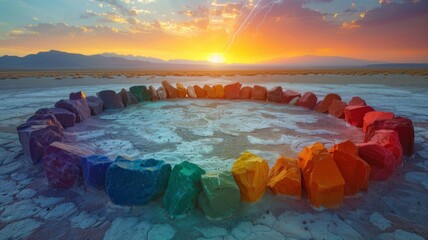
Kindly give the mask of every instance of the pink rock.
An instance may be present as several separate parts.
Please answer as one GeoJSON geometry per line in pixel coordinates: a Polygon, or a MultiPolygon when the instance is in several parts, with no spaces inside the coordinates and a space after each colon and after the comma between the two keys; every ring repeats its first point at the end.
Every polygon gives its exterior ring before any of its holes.
{"type": "Polygon", "coordinates": [[[301,97],[301,94],[299,92],[291,90],[287,90],[285,91],[284,91],[282,95],[282,99],[281,102],[284,103],[288,104],[291,100],[297,97],[301,97]]]}
{"type": "Polygon", "coordinates": [[[159,98],[159,100],[166,100],[168,97],[166,89],[162,86],[161,86],[156,90],[158,91],[156,91],[159,98]]]}
{"type": "Polygon", "coordinates": [[[366,113],[363,119],[363,131],[366,132],[367,127],[371,124],[372,124],[376,121],[380,120],[384,120],[393,119],[394,117],[394,113],[390,112],[383,112],[377,111],[374,111],[366,113]]]}
{"type": "Polygon", "coordinates": [[[297,106],[304,107],[304,108],[313,109],[317,103],[317,98],[315,94],[311,92],[306,92],[297,102],[297,106]]]}
{"type": "Polygon", "coordinates": [[[122,98],[122,102],[125,108],[126,106],[127,108],[129,100],[128,97],[127,90],[123,88],[122,88],[120,92],[117,94],[122,98]]]}
{"type": "Polygon", "coordinates": [[[345,115],[345,121],[351,125],[357,127],[362,127],[363,125],[363,120],[366,113],[370,112],[375,111],[372,107],[368,106],[347,106],[344,111],[345,115]]]}
{"type": "Polygon", "coordinates": [[[348,105],[351,106],[367,106],[366,101],[361,98],[357,96],[354,97],[349,101],[348,105]]]}
{"type": "Polygon", "coordinates": [[[239,99],[240,97],[240,95],[242,84],[238,82],[235,83],[231,84],[229,84],[224,86],[225,99],[239,99]]]}
{"type": "Polygon", "coordinates": [[[393,154],[389,150],[382,146],[375,143],[364,143],[357,145],[358,149],[358,153],[360,157],[370,165],[371,169],[370,176],[370,180],[379,181],[385,181],[393,174],[395,167],[396,160],[393,154]]]}
{"type": "Polygon", "coordinates": [[[276,86],[269,90],[267,94],[267,98],[269,102],[273,102],[280,103],[282,100],[282,93],[283,95],[282,87],[278,86],[276,86]]]}

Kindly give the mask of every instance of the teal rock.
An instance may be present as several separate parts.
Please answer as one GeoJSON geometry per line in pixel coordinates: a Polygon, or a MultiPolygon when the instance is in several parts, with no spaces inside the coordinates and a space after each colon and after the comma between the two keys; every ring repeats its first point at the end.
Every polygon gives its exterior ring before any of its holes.
{"type": "Polygon", "coordinates": [[[165,163],[164,161],[152,159],[144,159],[130,160],[122,157],[118,157],[115,162],[108,167],[106,174],[105,186],[106,192],[114,204],[121,205],[145,205],[150,201],[159,197],[164,193],[167,187],[169,176],[171,172],[171,165],[165,163]]]}
{"type": "Polygon", "coordinates": [[[200,181],[201,175],[205,174],[205,170],[204,170],[195,164],[185,161],[173,167],[168,184],[168,187],[163,198],[163,204],[172,219],[177,216],[183,215],[191,209],[195,208],[200,191],[201,193],[202,187],[200,181]]]}
{"type": "Polygon", "coordinates": [[[130,88],[130,92],[136,97],[138,102],[147,101],[151,101],[151,94],[147,86],[143,85],[141,86],[133,86],[130,88]]]}
{"type": "Polygon", "coordinates": [[[198,205],[203,211],[208,218],[215,219],[223,219],[232,216],[239,206],[240,200],[240,192],[239,188],[235,182],[232,173],[228,172],[219,172],[221,173],[204,174],[201,178],[201,182],[203,190],[199,196],[198,205]]]}

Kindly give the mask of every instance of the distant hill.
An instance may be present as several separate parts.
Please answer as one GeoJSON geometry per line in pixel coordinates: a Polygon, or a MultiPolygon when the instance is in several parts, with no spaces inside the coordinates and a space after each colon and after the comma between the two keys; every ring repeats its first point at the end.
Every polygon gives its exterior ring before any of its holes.
{"type": "Polygon", "coordinates": [[[428,63],[393,63],[389,64],[375,64],[363,66],[363,67],[370,68],[390,69],[428,69],[428,63]]]}
{"type": "Polygon", "coordinates": [[[342,57],[334,56],[320,56],[306,55],[308,56],[303,56],[288,58],[275,59],[262,63],[265,64],[290,67],[356,67],[368,65],[379,64],[384,64],[384,62],[380,62],[358,59],[342,57]]]}

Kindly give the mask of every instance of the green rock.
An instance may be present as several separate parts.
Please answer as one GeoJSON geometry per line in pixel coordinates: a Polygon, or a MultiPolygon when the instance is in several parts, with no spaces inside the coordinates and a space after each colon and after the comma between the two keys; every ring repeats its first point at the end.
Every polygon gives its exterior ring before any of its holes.
{"type": "Polygon", "coordinates": [[[174,166],[169,179],[168,186],[163,198],[163,204],[172,219],[177,216],[183,215],[193,208],[195,208],[200,191],[201,193],[202,187],[200,182],[201,178],[201,175],[205,174],[205,170],[204,170],[195,164],[186,161],[174,166]]]}
{"type": "Polygon", "coordinates": [[[215,219],[223,219],[232,216],[239,206],[240,200],[240,191],[233,177],[232,173],[228,172],[219,172],[221,173],[204,174],[201,178],[201,182],[203,190],[199,196],[198,205],[201,208],[208,218],[215,219]]]}
{"type": "Polygon", "coordinates": [[[143,85],[139,86],[133,86],[130,88],[130,92],[132,92],[135,97],[136,97],[138,102],[146,101],[150,101],[151,99],[151,94],[149,90],[146,85],[143,85]]]}

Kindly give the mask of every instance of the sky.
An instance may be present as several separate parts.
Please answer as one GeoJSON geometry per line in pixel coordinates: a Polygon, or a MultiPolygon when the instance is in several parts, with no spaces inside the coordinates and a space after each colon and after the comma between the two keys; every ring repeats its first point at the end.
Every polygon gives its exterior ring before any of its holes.
{"type": "Polygon", "coordinates": [[[338,56],[385,62],[428,62],[428,0],[251,0],[54,0],[0,0],[0,55],[13,55],[22,56],[52,49],[89,55],[108,52],[126,55],[150,56],[165,60],[182,59],[234,63],[257,63],[274,62],[283,59],[307,55],[338,56]]]}

